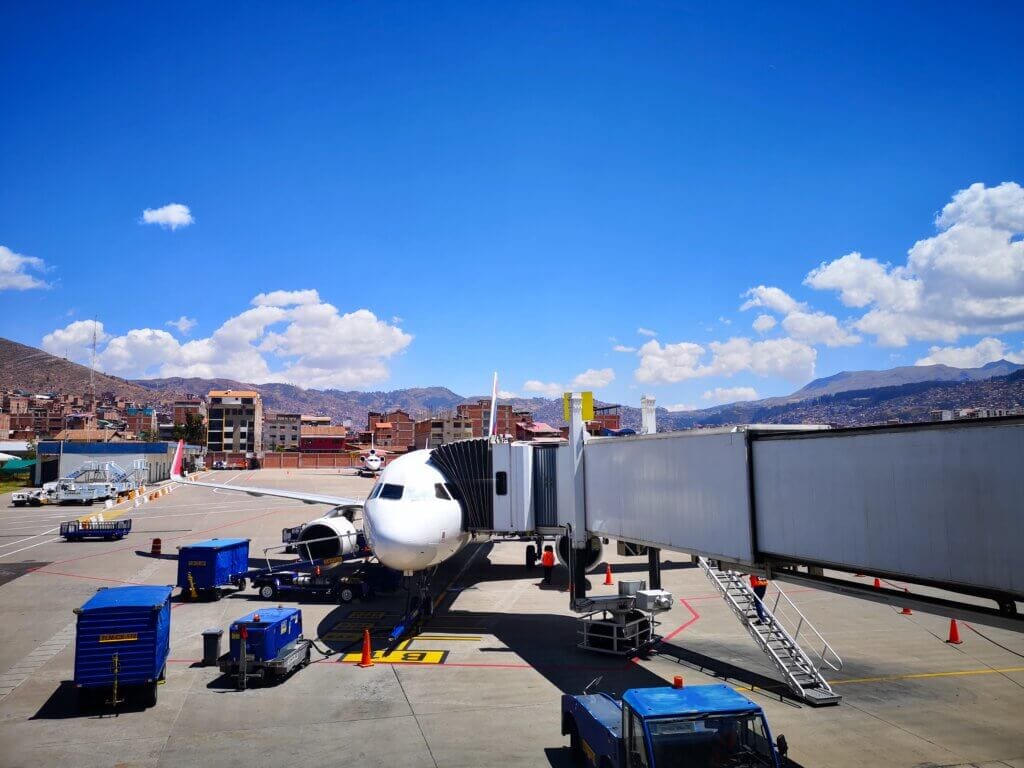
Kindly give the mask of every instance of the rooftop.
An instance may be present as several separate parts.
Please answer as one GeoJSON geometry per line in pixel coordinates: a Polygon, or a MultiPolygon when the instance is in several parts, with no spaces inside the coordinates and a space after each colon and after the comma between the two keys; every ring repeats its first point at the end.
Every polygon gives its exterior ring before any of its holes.
{"type": "Polygon", "coordinates": [[[252,390],[212,390],[208,393],[208,397],[259,397],[259,392],[252,390]]]}

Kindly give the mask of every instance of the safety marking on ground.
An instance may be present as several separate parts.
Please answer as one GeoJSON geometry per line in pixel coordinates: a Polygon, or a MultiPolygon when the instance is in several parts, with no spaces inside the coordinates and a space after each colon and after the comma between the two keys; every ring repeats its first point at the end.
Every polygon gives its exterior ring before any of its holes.
{"type": "Polygon", "coordinates": [[[1024,666],[1003,668],[988,668],[968,670],[922,673],[915,673],[900,675],[859,678],[830,681],[831,686],[837,685],[882,682],[903,680],[924,679],[965,676],[1015,673],[1024,672],[1024,666]]]}
{"type": "Polygon", "coordinates": [[[2,700],[28,679],[31,675],[64,649],[74,639],[76,631],[76,622],[71,622],[49,640],[37,648],[0,676],[0,700],[2,700]]]}
{"type": "MultiPolygon", "coordinates": [[[[398,650],[390,651],[380,650],[372,652],[371,656],[373,663],[388,664],[424,664],[429,665],[444,664],[450,652],[437,650],[398,650]]],[[[359,663],[362,659],[360,652],[345,654],[339,661],[343,663],[359,663]]]]}

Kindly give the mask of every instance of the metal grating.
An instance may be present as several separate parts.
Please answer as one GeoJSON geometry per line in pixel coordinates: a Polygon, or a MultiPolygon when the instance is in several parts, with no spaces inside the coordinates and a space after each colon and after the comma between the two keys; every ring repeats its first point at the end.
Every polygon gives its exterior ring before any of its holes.
{"type": "Polygon", "coordinates": [[[493,531],[493,487],[491,456],[489,438],[479,438],[459,441],[440,446],[433,450],[431,460],[443,473],[455,488],[463,511],[464,529],[471,531],[493,531]]]}

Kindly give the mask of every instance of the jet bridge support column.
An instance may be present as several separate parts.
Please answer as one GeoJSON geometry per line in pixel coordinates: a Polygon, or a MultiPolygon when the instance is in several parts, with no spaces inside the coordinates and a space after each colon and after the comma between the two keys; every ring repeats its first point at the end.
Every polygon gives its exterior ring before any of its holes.
{"type": "Polygon", "coordinates": [[[570,397],[570,421],[569,438],[572,461],[572,493],[573,503],[571,513],[572,524],[571,537],[571,589],[570,600],[572,604],[586,596],[586,560],[584,553],[588,543],[588,533],[586,524],[584,467],[583,462],[584,456],[585,424],[583,420],[581,394],[573,392],[570,397]]]}
{"type": "Polygon", "coordinates": [[[653,590],[662,588],[661,578],[660,549],[653,547],[648,547],[648,588],[653,590]]]}

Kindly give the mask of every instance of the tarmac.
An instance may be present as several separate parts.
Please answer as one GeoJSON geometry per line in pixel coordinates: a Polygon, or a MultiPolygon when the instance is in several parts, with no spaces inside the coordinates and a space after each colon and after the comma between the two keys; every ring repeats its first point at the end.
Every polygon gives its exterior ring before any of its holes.
{"type": "MultiPolygon", "coordinates": [[[[843,658],[842,670],[825,674],[843,700],[837,707],[812,708],[794,699],[704,575],[685,554],[663,553],[663,586],[677,598],[672,610],[659,616],[662,641],[648,659],[625,660],[576,649],[578,621],[568,609],[567,570],[557,568],[553,587],[540,586],[540,570],[524,567],[525,541],[498,541],[468,547],[440,569],[433,583],[438,615],[415,639],[386,656],[382,637],[405,606],[402,594],[346,605],[301,603],[306,636],[317,636],[335,652],[274,686],[237,692],[233,681],[201,663],[203,629],[221,627],[256,607],[279,604],[260,600],[252,588],[214,602],[173,602],[171,656],[157,705],[149,710],[130,700],[116,710],[81,714],[72,683],[75,609],[105,585],[175,583],[177,545],[215,536],[250,538],[254,564],[266,548],[280,543],[281,529],[312,519],[327,508],[195,487],[181,487],[137,509],[129,504],[104,513],[133,519],[133,532],[121,542],[61,542],[56,524],[87,511],[69,507],[14,508],[0,495],[0,766],[320,766],[569,766],[567,739],[560,734],[560,695],[580,692],[593,678],[602,677],[597,689],[617,694],[628,688],[667,684],[677,674],[689,685],[726,681],[764,707],[774,735],[786,734],[792,766],[1024,766],[1024,634],[961,623],[962,645],[946,644],[948,619],[796,586],[782,588],[843,658]],[[362,626],[373,627],[376,664],[364,669],[355,664],[362,626]],[[163,556],[149,556],[153,537],[162,538],[163,556]]],[[[363,496],[373,483],[343,470],[213,472],[216,481],[363,496]]],[[[613,542],[604,550],[615,579],[646,579],[646,558],[619,558],[613,542]]],[[[591,594],[611,594],[601,572],[590,575],[591,594]]]]}

